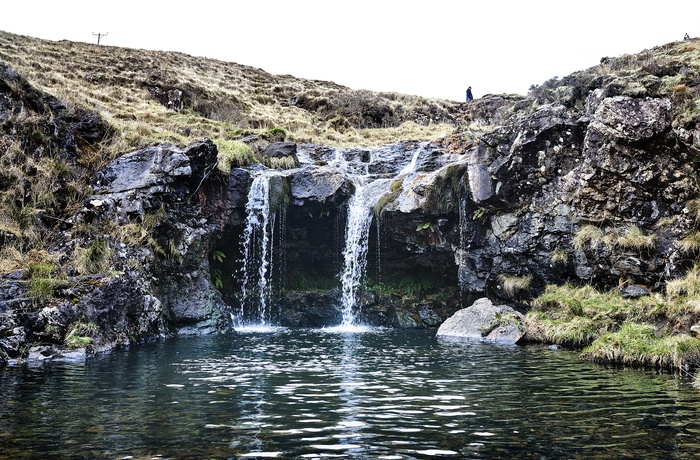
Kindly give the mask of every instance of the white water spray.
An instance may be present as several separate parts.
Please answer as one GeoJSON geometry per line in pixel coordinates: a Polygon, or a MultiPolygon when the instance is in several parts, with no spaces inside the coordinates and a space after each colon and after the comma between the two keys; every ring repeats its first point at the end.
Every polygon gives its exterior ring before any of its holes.
{"type": "MultiPolygon", "coordinates": [[[[377,151],[372,152],[371,161],[358,171],[357,165],[352,165],[350,176],[356,187],[355,193],[348,203],[348,209],[345,236],[345,247],[343,253],[344,268],[341,274],[342,296],[342,303],[341,308],[342,318],[341,329],[352,331],[363,326],[356,325],[358,310],[358,301],[357,294],[366,272],[370,230],[374,213],[374,209],[381,197],[388,192],[392,183],[399,178],[411,176],[415,171],[419,156],[425,149],[421,147],[412,154],[410,162],[406,162],[405,157],[396,156],[394,151],[389,151],[387,157],[382,157],[381,152],[377,151]],[[386,173],[380,178],[373,177],[370,173],[369,165],[375,156],[386,164],[391,164],[398,173],[386,173]]],[[[333,162],[335,166],[343,169],[347,164],[341,153],[337,151],[333,162]]]]}
{"type": "Polygon", "coordinates": [[[251,186],[246,207],[246,220],[243,238],[243,275],[241,295],[241,306],[238,318],[234,318],[234,324],[239,328],[245,326],[268,327],[270,323],[270,303],[272,296],[272,281],[274,254],[275,226],[277,214],[277,210],[271,209],[270,200],[270,178],[274,176],[263,171],[255,177],[251,186]],[[246,325],[246,311],[250,318],[246,325]]]}
{"type": "Polygon", "coordinates": [[[354,325],[356,316],[357,292],[366,270],[367,262],[367,254],[369,243],[369,232],[371,227],[374,206],[387,188],[387,180],[379,180],[357,189],[355,195],[350,199],[347,218],[345,247],[343,252],[344,268],[341,275],[342,293],[342,327],[348,327],[354,325]]]}

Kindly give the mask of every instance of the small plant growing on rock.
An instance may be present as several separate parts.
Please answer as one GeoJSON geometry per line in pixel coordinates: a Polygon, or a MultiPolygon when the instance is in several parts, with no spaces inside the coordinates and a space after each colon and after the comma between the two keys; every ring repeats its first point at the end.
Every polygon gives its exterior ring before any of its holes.
{"type": "Polygon", "coordinates": [[[402,279],[399,283],[398,289],[402,296],[413,298],[423,293],[429,292],[434,290],[435,288],[434,284],[428,280],[407,277],[402,279]]]}
{"type": "Polygon", "coordinates": [[[517,293],[529,289],[532,282],[532,275],[519,276],[513,275],[508,275],[502,274],[498,276],[500,281],[501,281],[503,290],[511,297],[517,293]]]}
{"type": "Polygon", "coordinates": [[[694,219],[695,223],[700,223],[700,198],[696,198],[687,202],[686,207],[688,211],[690,216],[694,219]]]}
{"type": "Polygon", "coordinates": [[[167,253],[168,260],[175,261],[181,263],[183,259],[183,256],[180,250],[178,249],[177,244],[174,238],[170,238],[168,241],[168,255],[167,253]]]}
{"type": "Polygon", "coordinates": [[[655,235],[646,235],[636,226],[629,226],[617,239],[617,243],[620,247],[628,249],[644,249],[653,248],[655,243],[655,235]]]}
{"type": "Polygon", "coordinates": [[[515,326],[520,326],[521,322],[520,318],[515,315],[511,313],[506,312],[500,313],[500,312],[495,315],[493,320],[489,323],[482,326],[480,330],[482,337],[489,335],[492,331],[500,327],[515,326]]]}
{"type": "MultiPolygon", "coordinates": [[[[220,290],[224,288],[223,281],[223,273],[221,269],[215,266],[212,271],[214,278],[214,283],[216,288],[220,290]]],[[[213,261],[217,264],[223,264],[226,258],[225,253],[219,250],[213,250],[210,254],[213,261]]]]}
{"type": "Polygon", "coordinates": [[[666,294],[671,299],[683,296],[696,296],[700,295],[700,265],[694,265],[684,277],[671,280],[666,284],[666,294]]]}
{"type": "Polygon", "coordinates": [[[30,265],[29,272],[28,293],[34,304],[38,305],[43,304],[49,301],[53,298],[56,281],[54,275],[53,275],[55,267],[53,265],[39,264],[30,265]]]}
{"type": "Polygon", "coordinates": [[[472,214],[472,218],[475,222],[476,221],[480,220],[485,217],[487,212],[485,208],[480,208],[475,209],[472,214]]]}
{"type": "Polygon", "coordinates": [[[234,167],[240,167],[255,163],[256,161],[253,153],[249,146],[239,141],[231,141],[217,140],[215,142],[218,148],[217,167],[221,172],[228,173],[234,167]]]}
{"type": "Polygon", "coordinates": [[[559,264],[564,265],[568,263],[569,257],[568,253],[564,249],[557,247],[550,254],[550,259],[553,264],[559,264]]]}
{"type": "Polygon", "coordinates": [[[276,158],[268,158],[263,161],[264,165],[272,169],[280,169],[287,170],[297,168],[298,164],[296,160],[293,156],[286,156],[288,157],[276,158]]]}
{"type": "Polygon", "coordinates": [[[105,239],[97,238],[86,248],[77,248],[74,257],[76,269],[81,273],[88,274],[102,273],[108,271],[109,267],[110,257],[112,252],[105,239]]]}
{"type": "Polygon", "coordinates": [[[431,222],[425,222],[420,224],[416,227],[416,231],[419,232],[427,229],[431,229],[431,222]]]}
{"type": "Polygon", "coordinates": [[[29,228],[33,223],[33,219],[36,212],[33,208],[25,206],[19,206],[15,204],[11,204],[9,208],[9,214],[13,221],[16,223],[20,230],[25,230],[29,228]]]}
{"type": "Polygon", "coordinates": [[[97,326],[93,323],[89,323],[77,322],[71,327],[64,340],[65,345],[69,348],[81,348],[92,344],[94,337],[98,334],[99,330],[97,326]]]}
{"type": "Polygon", "coordinates": [[[594,225],[589,224],[581,227],[576,233],[573,239],[573,245],[575,249],[582,250],[587,246],[594,248],[606,247],[611,249],[616,247],[626,249],[634,249],[639,250],[653,248],[656,240],[654,235],[645,235],[636,225],[631,225],[622,230],[615,228],[608,228],[604,230],[594,225]]]}
{"type": "Polygon", "coordinates": [[[581,227],[576,233],[573,240],[573,245],[576,250],[583,250],[588,245],[594,248],[604,243],[604,235],[601,229],[594,225],[589,224],[581,227]]]}
{"type": "Polygon", "coordinates": [[[680,249],[686,252],[696,252],[700,251],[700,232],[693,232],[680,240],[679,245],[680,249]]]}

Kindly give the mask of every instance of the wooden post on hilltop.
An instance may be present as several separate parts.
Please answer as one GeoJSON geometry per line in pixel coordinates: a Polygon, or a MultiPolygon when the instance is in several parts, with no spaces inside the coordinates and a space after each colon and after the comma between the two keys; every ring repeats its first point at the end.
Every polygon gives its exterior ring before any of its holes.
{"type": "Polygon", "coordinates": [[[92,33],[93,36],[97,36],[97,43],[99,46],[100,42],[100,39],[108,35],[108,33],[100,34],[102,33],[92,33]]]}

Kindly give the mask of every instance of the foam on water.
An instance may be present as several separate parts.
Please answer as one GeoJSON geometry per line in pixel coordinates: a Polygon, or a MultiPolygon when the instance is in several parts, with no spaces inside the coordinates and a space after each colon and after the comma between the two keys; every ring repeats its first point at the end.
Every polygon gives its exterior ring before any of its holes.
{"type": "Polygon", "coordinates": [[[352,324],[342,324],[337,326],[323,328],[322,331],[332,333],[342,333],[340,334],[349,333],[362,333],[375,332],[382,329],[376,327],[364,325],[352,324]]]}
{"type": "Polygon", "coordinates": [[[274,326],[263,324],[251,324],[240,326],[235,328],[235,331],[239,333],[273,333],[280,332],[286,330],[286,328],[279,326],[274,326]]]}

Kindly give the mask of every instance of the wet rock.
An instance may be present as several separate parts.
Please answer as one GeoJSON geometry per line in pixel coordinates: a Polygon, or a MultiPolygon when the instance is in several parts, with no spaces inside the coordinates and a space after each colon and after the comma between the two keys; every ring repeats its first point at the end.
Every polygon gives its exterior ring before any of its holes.
{"type": "Polygon", "coordinates": [[[127,273],[103,279],[79,299],[79,309],[85,313],[85,320],[93,323],[110,331],[106,339],[115,341],[115,345],[129,337],[145,337],[151,335],[157,335],[167,330],[165,324],[166,316],[159,301],[145,291],[143,280],[136,279],[127,273]]]}
{"type": "Polygon", "coordinates": [[[53,345],[40,345],[30,348],[26,360],[27,364],[32,365],[41,364],[50,361],[67,361],[78,362],[85,361],[87,357],[92,354],[84,347],[71,350],[67,350],[53,345]]]}
{"type": "Polygon", "coordinates": [[[190,175],[192,171],[189,164],[190,159],[186,154],[172,144],[166,143],[126,154],[111,162],[104,168],[90,181],[95,191],[111,194],[140,189],[162,186],[174,182],[178,176],[190,175]]]}
{"type": "Polygon", "coordinates": [[[430,327],[438,327],[446,318],[443,317],[439,311],[443,309],[442,305],[427,304],[423,304],[417,308],[417,312],[421,320],[425,326],[430,327]]]}
{"type": "Polygon", "coordinates": [[[642,286],[636,285],[632,285],[624,288],[621,292],[621,297],[629,299],[635,299],[651,295],[650,291],[646,288],[642,286]]]}
{"type": "Polygon", "coordinates": [[[412,329],[425,328],[425,326],[418,315],[406,310],[392,307],[387,313],[388,326],[401,329],[412,329]]]}
{"type": "Polygon", "coordinates": [[[508,343],[516,343],[526,334],[523,324],[524,316],[512,308],[504,305],[494,306],[487,298],[482,298],[473,303],[470,307],[460,310],[444,322],[437,331],[437,336],[449,336],[508,343]]]}
{"type": "Polygon", "coordinates": [[[18,358],[22,357],[23,349],[27,343],[27,330],[22,326],[17,326],[17,324],[12,317],[3,314],[0,318],[0,359],[4,359],[4,357],[13,358],[18,358]]]}
{"type": "Polygon", "coordinates": [[[343,174],[336,169],[323,166],[321,167],[309,167],[303,168],[292,173],[289,180],[291,196],[294,204],[299,205],[309,202],[340,204],[348,200],[354,190],[352,182],[343,174]]]}
{"type": "Polygon", "coordinates": [[[81,298],[90,302],[89,310],[97,325],[107,321],[115,326],[114,331],[132,331],[123,335],[129,339],[167,333],[178,328],[208,332],[220,327],[226,328],[227,309],[213,283],[209,267],[209,255],[215,238],[236,219],[237,209],[245,206],[245,195],[250,183],[250,172],[240,169],[232,170],[227,180],[223,180],[216,169],[217,149],[210,139],[200,139],[181,149],[167,143],[129,153],[110,163],[92,178],[95,188],[102,193],[91,197],[80,218],[92,222],[103,220],[133,225],[140,229],[147,211],[158,216],[157,228],[140,243],[145,247],[131,247],[119,244],[113,254],[126,265],[139,261],[139,269],[113,279],[107,279],[81,298]],[[116,297],[112,305],[107,300],[108,294],[116,297]],[[132,283],[128,291],[123,283],[132,283]]]}
{"type": "Polygon", "coordinates": [[[280,305],[280,311],[275,313],[275,321],[279,324],[286,327],[322,327],[335,326],[341,323],[342,317],[340,310],[336,307],[341,293],[337,290],[332,290],[328,292],[289,291],[276,302],[280,305]]]}
{"type": "Polygon", "coordinates": [[[287,157],[292,156],[296,158],[297,148],[297,144],[293,142],[272,142],[261,151],[261,155],[265,158],[283,158],[287,157]]]}
{"type": "Polygon", "coordinates": [[[700,324],[695,324],[697,325],[693,325],[690,329],[691,334],[695,337],[698,338],[700,338],[700,324]]]}

